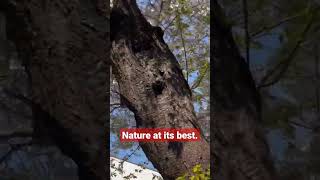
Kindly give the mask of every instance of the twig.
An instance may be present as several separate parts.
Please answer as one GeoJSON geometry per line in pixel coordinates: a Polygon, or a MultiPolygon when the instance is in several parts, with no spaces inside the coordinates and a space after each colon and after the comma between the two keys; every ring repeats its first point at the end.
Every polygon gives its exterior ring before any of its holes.
{"type": "Polygon", "coordinates": [[[18,94],[9,90],[5,88],[4,87],[3,92],[10,96],[19,100],[27,105],[31,106],[35,104],[32,100],[28,98],[21,94],[18,94]]]}
{"type": "Polygon", "coordinates": [[[81,25],[85,26],[87,28],[92,30],[96,32],[98,32],[98,30],[93,24],[89,23],[88,22],[83,20],[82,22],[81,20],[81,25]]]}
{"type": "Polygon", "coordinates": [[[121,106],[117,106],[113,108],[111,108],[113,109],[109,112],[112,113],[117,109],[121,108],[121,106]]]}
{"type": "MultiPolygon", "coordinates": [[[[171,21],[170,19],[170,21],[167,26],[163,28],[164,33],[173,23],[178,16],[178,12],[171,21]]],[[[192,6],[191,9],[196,8],[200,5],[202,4],[200,2],[199,4],[192,6]]],[[[192,16],[194,16],[193,14],[192,16]]]]}
{"type": "Polygon", "coordinates": [[[181,16],[179,19],[179,24],[180,36],[182,43],[184,51],[185,64],[186,74],[186,79],[188,83],[189,74],[188,69],[188,63],[187,54],[186,50],[185,43],[183,36],[183,31],[181,25],[181,16]]]}
{"type": "Polygon", "coordinates": [[[300,127],[314,131],[316,128],[311,127],[304,124],[293,121],[289,121],[290,124],[300,127]]]}
{"type": "Polygon", "coordinates": [[[140,145],[138,145],[129,155],[124,158],[123,157],[123,161],[125,161],[129,160],[129,159],[140,147],[140,145]]]}
{"type": "Polygon", "coordinates": [[[207,73],[208,70],[210,66],[206,66],[204,73],[202,74],[201,75],[198,79],[191,87],[191,89],[194,89],[198,87],[207,73]]]}
{"type": "Polygon", "coordinates": [[[244,23],[245,35],[246,51],[246,58],[247,64],[250,70],[250,37],[248,23],[248,15],[247,0],[243,0],[242,3],[243,3],[243,7],[244,23]]]}
{"type": "Polygon", "coordinates": [[[263,27],[263,28],[251,34],[252,39],[253,38],[256,38],[260,36],[258,35],[260,35],[266,31],[272,30],[273,29],[287,22],[295,19],[303,15],[305,13],[300,13],[298,14],[297,14],[293,16],[287,17],[272,25],[263,27]]]}
{"type": "Polygon", "coordinates": [[[320,78],[319,65],[319,51],[318,53],[319,47],[317,43],[314,48],[315,58],[315,89],[316,93],[315,91],[316,101],[316,110],[318,118],[320,115],[319,112],[320,114],[320,94],[319,89],[320,91],[319,82],[320,78]]]}
{"type": "Polygon", "coordinates": [[[164,30],[163,29],[164,33],[173,23],[177,17],[177,14],[168,24],[167,26],[163,28],[164,30]]]}
{"type": "Polygon", "coordinates": [[[31,130],[26,130],[24,131],[20,131],[8,133],[1,133],[0,131],[0,144],[2,141],[6,141],[6,144],[8,140],[12,138],[23,138],[32,137],[33,135],[33,131],[31,130]]]}
{"type": "Polygon", "coordinates": [[[163,6],[164,4],[162,3],[165,3],[161,0],[160,5],[160,9],[158,14],[156,26],[158,26],[160,22],[161,18],[162,10],[163,10],[163,6]]]}

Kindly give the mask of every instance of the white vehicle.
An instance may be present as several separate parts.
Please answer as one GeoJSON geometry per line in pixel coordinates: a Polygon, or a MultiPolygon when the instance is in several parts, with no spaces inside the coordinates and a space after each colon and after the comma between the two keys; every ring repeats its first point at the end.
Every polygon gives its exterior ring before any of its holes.
{"type": "Polygon", "coordinates": [[[163,179],[159,173],[159,172],[149,169],[146,168],[140,165],[134,164],[117,158],[111,157],[110,158],[110,168],[111,180],[127,180],[131,179],[138,180],[163,180],[163,179]]]}

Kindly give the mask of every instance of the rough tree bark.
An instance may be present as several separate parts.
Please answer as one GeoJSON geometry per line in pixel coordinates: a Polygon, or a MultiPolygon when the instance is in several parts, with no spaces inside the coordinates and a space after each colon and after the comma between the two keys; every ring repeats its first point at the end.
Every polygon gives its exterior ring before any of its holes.
{"type": "Polygon", "coordinates": [[[32,92],[32,101],[34,120],[34,137],[50,137],[66,155],[72,158],[78,164],[79,179],[88,180],[104,180],[108,178],[107,169],[108,160],[106,155],[107,139],[107,130],[105,126],[106,121],[109,95],[106,93],[108,89],[109,72],[108,63],[109,41],[108,20],[107,16],[109,5],[107,0],[39,0],[1,0],[0,8],[6,15],[8,24],[7,29],[9,39],[15,42],[20,57],[25,61],[26,69],[30,77],[32,92]]]}
{"type": "MultiPolygon", "coordinates": [[[[111,37],[112,47],[111,51],[113,72],[118,82],[121,96],[121,100],[130,110],[134,112],[138,127],[159,128],[198,128],[197,122],[192,103],[191,93],[190,89],[174,56],[163,40],[163,31],[158,27],[154,27],[149,24],[141,13],[136,4],[135,0],[119,0],[114,2],[114,5],[111,11],[111,37]]],[[[209,145],[203,138],[201,141],[184,143],[179,142],[163,143],[140,143],[142,148],[147,156],[165,179],[173,179],[191,170],[193,166],[199,163],[205,166],[209,165],[209,145]]]]}
{"type": "Polygon", "coordinates": [[[216,0],[213,0],[213,19],[212,23],[213,33],[213,39],[212,43],[213,51],[213,66],[211,84],[211,102],[212,124],[211,128],[212,142],[212,147],[214,166],[214,179],[220,180],[276,180],[275,172],[270,157],[269,149],[265,138],[259,125],[259,121],[261,120],[260,97],[247,65],[241,56],[232,37],[231,28],[227,25],[221,9],[216,0]]]}

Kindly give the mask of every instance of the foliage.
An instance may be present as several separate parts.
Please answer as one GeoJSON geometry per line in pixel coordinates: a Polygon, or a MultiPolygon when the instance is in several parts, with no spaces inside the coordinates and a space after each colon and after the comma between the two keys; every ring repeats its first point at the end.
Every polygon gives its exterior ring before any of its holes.
{"type": "Polygon", "coordinates": [[[186,179],[193,180],[210,180],[210,168],[208,168],[205,170],[204,171],[201,165],[202,164],[196,164],[198,165],[195,165],[192,169],[191,173],[187,173],[175,179],[178,180],[188,180],[186,179]]]}
{"type": "Polygon", "coordinates": [[[146,1],[140,0],[140,6],[146,18],[155,26],[160,26],[164,31],[164,39],[176,57],[191,88],[192,88],[194,95],[198,97],[194,99],[198,106],[202,106],[205,110],[208,103],[209,91],[209,77],[210,71],[209,67],[210,57],[210,46],[209,42],[210,34],[210,25],[209,0],[188,1],[184,0],[174,0],[166,1],[162,0],[146,1]]]}

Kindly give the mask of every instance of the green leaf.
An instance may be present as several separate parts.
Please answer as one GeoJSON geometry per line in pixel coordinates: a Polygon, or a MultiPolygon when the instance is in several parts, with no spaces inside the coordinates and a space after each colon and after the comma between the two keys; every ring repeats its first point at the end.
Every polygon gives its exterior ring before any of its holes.
{"type": "Polygon", "coordinates": [[[194,166],[192,170],[193,173],[201,173],[202,169],[200,164],[199,164],[195,166],[194,166]]]}

